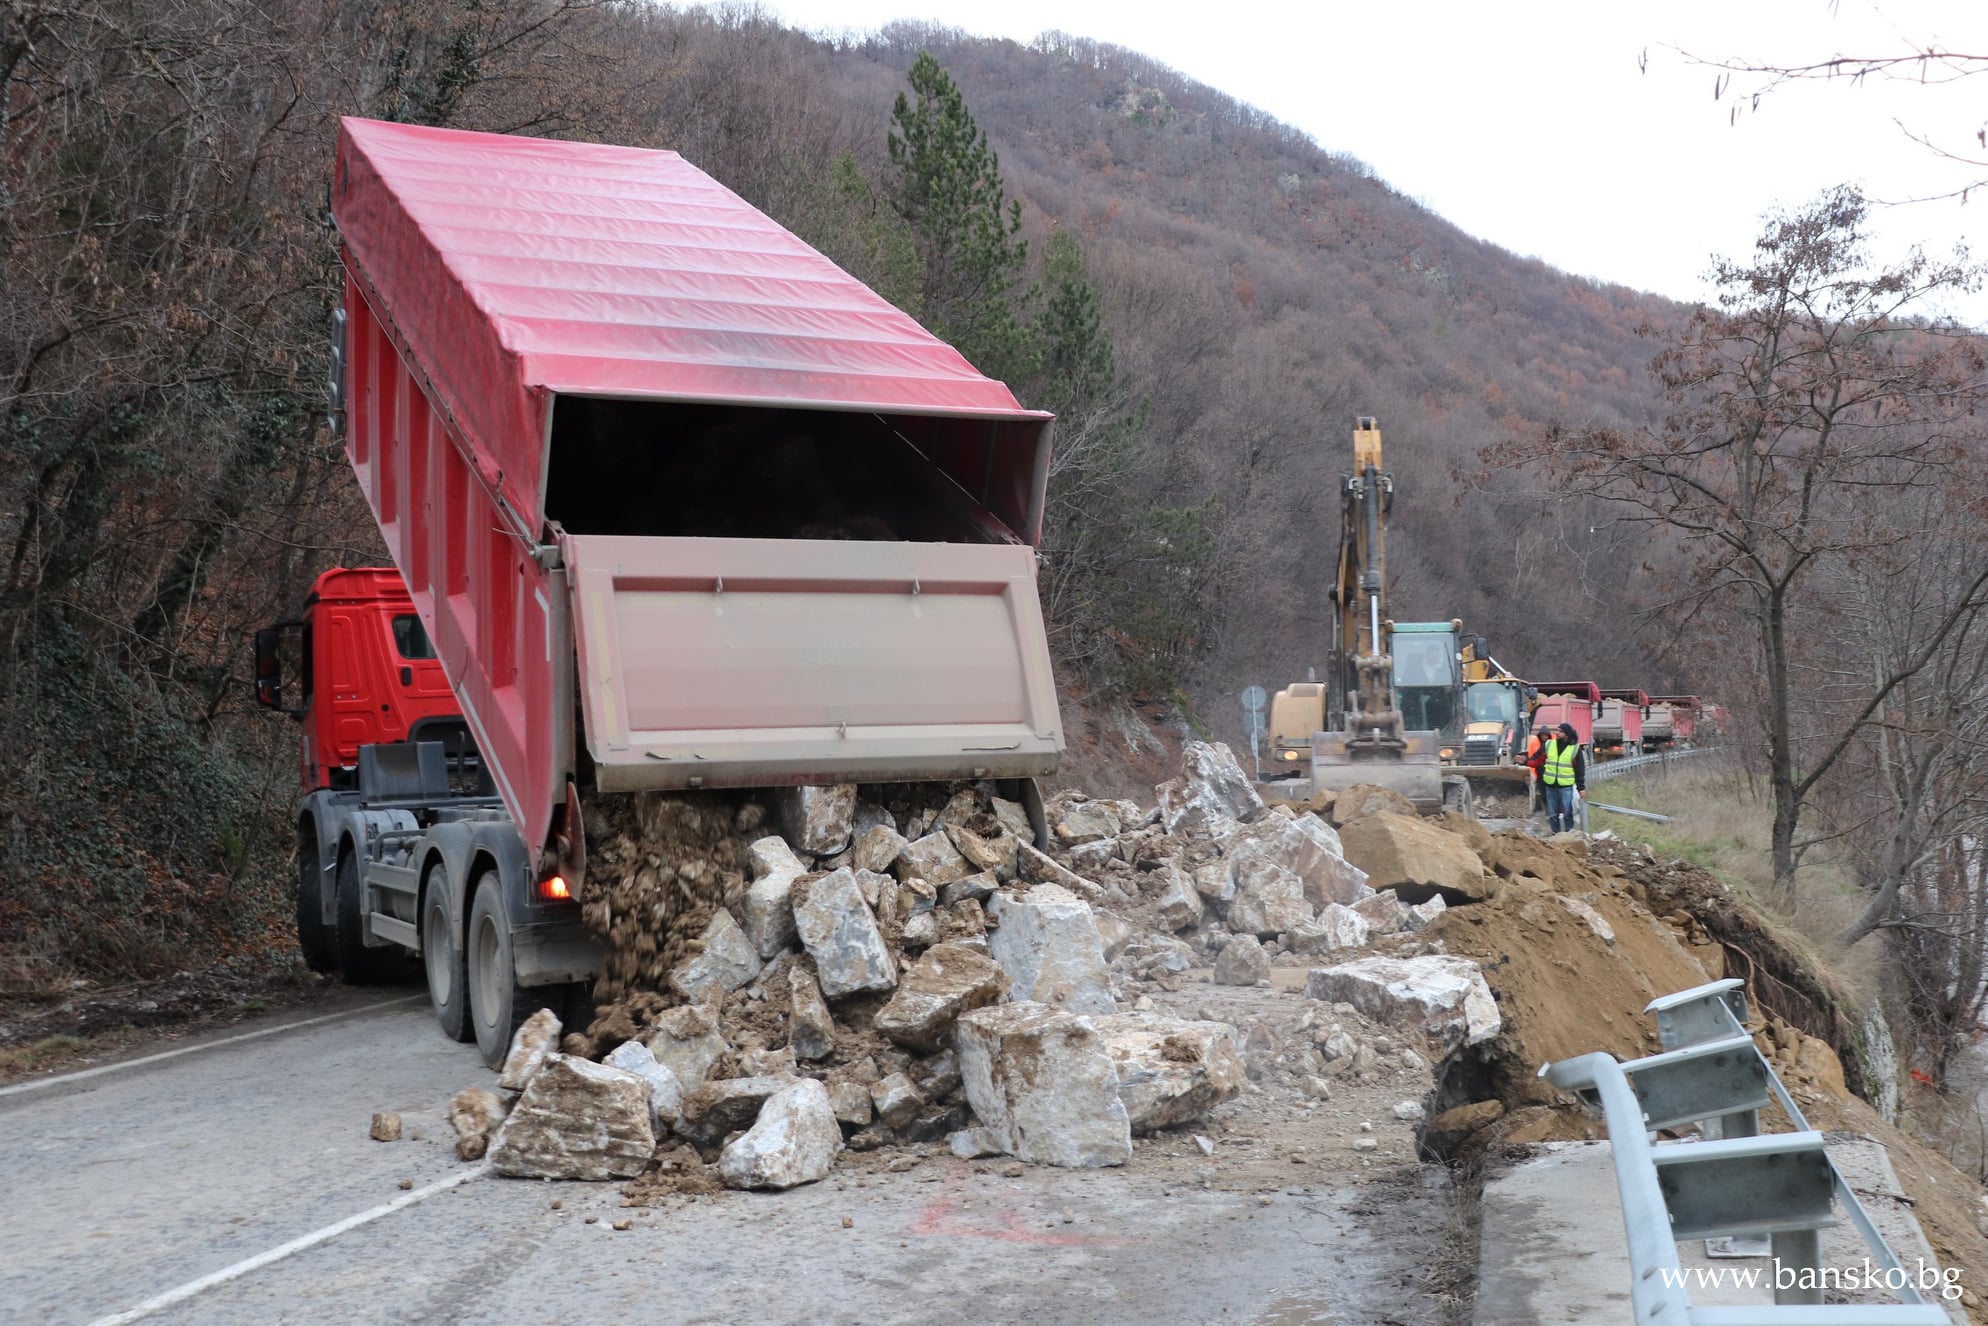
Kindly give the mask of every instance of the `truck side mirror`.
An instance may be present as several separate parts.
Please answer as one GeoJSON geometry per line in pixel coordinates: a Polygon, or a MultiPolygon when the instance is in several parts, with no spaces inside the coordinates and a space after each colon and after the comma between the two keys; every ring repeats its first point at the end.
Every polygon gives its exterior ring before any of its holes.
{"type": "Polygon", "coordinates": [[[283,632],[298,631],[301,638],[302,622],[288,621],[257,630],[254,636],[254,665],[255,697],[258,704],[285,714],[294,719],[302,719],[304,710],[287,708],[283,705],[281,652],[283,632]]]}

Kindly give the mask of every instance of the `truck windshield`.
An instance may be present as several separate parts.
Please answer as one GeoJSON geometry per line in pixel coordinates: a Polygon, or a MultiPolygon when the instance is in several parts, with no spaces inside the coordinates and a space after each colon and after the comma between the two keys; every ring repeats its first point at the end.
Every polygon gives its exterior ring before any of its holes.
{"type": "Polygon", "coordinates": [[[397,650],[402,658],[410,661],[429,660],[437,658],[420,618],[413,614],[401,614],[392,618],[392,629],[397,650]]]}
{"type": "Polygon", "coordinates": [[[1511,688],[1501,683],[1477,683],[1468,688],[1467,699],[1471,721],[1479,722],[1498,722],[1516,724],[1518,715],[1517,696],[1511,688]]]}

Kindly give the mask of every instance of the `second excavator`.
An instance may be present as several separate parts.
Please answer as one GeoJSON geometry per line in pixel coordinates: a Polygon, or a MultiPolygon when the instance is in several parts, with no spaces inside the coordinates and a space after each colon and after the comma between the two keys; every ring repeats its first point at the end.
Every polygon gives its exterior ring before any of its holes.
{"type": "MultiPolygon", "coordinates": [[[[1337,577],[1329,593],[1332,631],[1325,680],[1291,684],[1275,693],[1269,723],[1271,764],[1259,789],[1267,798],[1302,802],[1358,784],[1372,784],[1399,791],[1426,814],[1448,807],[1469,813],[1471,792],[1464,778],[1443,773],[1439,729],[1408,729],[1397,690],[1394,624],[1386,614],[1385,529],[1394,491],[1393,476],[1386,470],[1380,430],[1373,417],[1360,417],[1353,432],[1353,465],[1340,484],[1342,524],[1337,577]]],[[[1451,648],[1440,659],[1426,658],[1434,682],[1441,685],[1458,664],[1451,648]]]]}

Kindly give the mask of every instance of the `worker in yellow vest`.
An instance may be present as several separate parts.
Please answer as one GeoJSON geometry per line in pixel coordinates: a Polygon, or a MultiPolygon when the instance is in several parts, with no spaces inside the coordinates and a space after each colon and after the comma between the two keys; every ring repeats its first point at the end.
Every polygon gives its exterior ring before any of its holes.
{"type": "Polygon", "coordinates": [[[1571,830],[1578,825],[1578,797],[1585,791],[1585,757],[1575,729],[1568,723],[1562,723],[1546,744],[1541,779],[1545,794],[1550,832],[1556,833],[1571,830]]]}

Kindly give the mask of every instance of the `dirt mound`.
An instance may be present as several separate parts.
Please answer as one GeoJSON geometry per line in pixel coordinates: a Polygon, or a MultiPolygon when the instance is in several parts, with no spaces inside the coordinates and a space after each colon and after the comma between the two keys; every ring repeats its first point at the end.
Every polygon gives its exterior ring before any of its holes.
{"type": "Polygon", "coordinates": [[[1583,861],[1576,852],[1511,830],[1492,837],[1480,857],[1503,884],[1489,901],[1449,909],[1430,929],[1448,951],[1478,959],[1499,1004],[1505,1029],[1473,1059],[1455,1065],[1444,1108],[1494,1096],[1505,1103],[1510,1119],[1527,1107],[1552,1105],[1562,1096],[1535,1075],[1543,1063],[1600,1050],[1631,1059],[1654,1051],[1657,1033],[1642,1010],[1653,998],[1714,979],[1699,956],[1711,948],[1656,916],[1617,866],[1583,861]]]}

